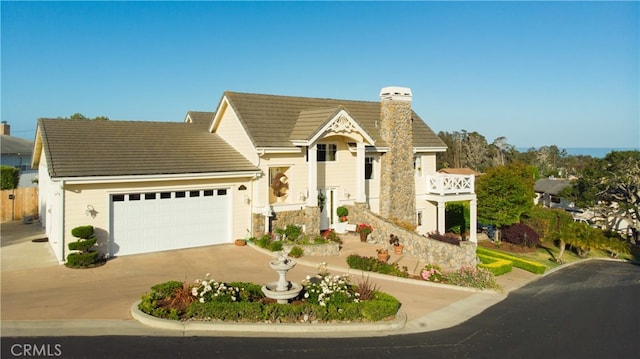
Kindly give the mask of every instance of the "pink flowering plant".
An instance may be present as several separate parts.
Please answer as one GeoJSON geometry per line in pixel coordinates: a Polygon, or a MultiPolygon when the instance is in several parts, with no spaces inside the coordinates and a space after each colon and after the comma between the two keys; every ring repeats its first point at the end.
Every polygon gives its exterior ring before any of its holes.
{"type": "Polygon", "coordinates": [[[440,266],[432,264],[427,264],[423,270],[421,272],[421,276],[424,280],[434,282],[442,282],[444,278],[444,276],[440,267],[440,266]]]}
{"type": "Polygon", "coordinates": [[[367,235],[374,231],[372,225],[365,223],[359,223],[356,227],[356,232],[362,234],[367,234],[367,235]]]}

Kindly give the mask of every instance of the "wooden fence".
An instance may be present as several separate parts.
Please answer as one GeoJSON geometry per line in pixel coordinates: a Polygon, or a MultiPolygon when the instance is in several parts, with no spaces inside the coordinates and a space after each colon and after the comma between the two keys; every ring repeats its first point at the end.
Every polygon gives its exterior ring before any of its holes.
{"type": "Polygon", "coordinates": [[[24,188],[19,188],[11,190],[0,190],[0,221],[5,222],[18,220],[22,220],[29,215],[35,218],[38,216],[38,187],[28,187],[24,188]]]}

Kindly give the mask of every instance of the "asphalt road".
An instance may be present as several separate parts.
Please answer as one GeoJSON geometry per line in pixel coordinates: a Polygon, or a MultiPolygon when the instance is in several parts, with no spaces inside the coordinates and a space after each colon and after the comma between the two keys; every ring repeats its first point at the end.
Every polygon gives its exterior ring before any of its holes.
{"type": "Polygon", "coordinates": [[[603,261],[590,261],[555,272],[510,294],[508,298],[461,325],[443,330],[417,334],[371,338],[318,339],[300,338],[160,337],[64,337],[2,338],[1,358],[26,357],[98,358],[358,358],[618,358],[640,358],[640,266],[626,263],[603,261]]]}

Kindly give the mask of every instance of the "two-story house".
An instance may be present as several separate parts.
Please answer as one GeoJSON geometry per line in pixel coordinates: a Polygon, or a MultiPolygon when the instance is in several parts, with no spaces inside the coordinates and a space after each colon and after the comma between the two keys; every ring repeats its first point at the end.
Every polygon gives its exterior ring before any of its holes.
{"type": "Polygon", "coordinates": [[[337,206],[360,204],[383,217],[414,223],[421,234],[444,229],[444,205],[447,201],[467,200],[472,202],[472,221],[476,221],[472,176],[445,175],[435,173],[436,154],[447,149],[442,141],[411,108],[412,94],[409,88],[390,87],[381,89],[380,101],[360,101],[224,92],[214,112],[189,112],[182,123],[39,119],[32,166],[39,168],[41,218],[58,259],[64,261],[72,227],[93,224],[105,255],[115,256],[233,242],[235,238],[257,235],[288,223],[300,224],[308,234],[335,227],[337,206]]]}

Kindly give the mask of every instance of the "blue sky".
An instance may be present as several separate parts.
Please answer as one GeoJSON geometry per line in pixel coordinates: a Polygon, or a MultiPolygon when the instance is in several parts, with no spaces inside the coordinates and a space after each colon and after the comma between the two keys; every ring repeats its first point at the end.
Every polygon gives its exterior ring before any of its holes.
{"type": "Polygon", "coordinates": [[[639,2],[202,2],[1,2],[1,118],[12,126],[12,135],[33,139],[37,118],[65,116],[78,112],[90,117],[104,115],[113,120],[182,121],[188,110],[214,111],[224,90],[230,91],[377,101],[381,87],[393,85],[409,87],[413,90],[413,108],[434,131],[477,131],[491,142],[502,135],[515,147],[554,145],[561,147],[640,147],[639,2]]]}

